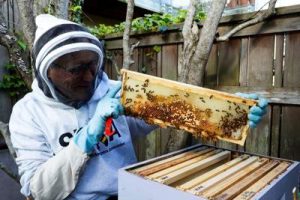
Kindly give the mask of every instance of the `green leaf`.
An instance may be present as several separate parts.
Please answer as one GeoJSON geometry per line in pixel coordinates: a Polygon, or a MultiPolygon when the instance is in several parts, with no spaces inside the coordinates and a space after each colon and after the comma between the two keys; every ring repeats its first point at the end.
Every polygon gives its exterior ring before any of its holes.
{"type": "Polygon", "coordinates": [[[153,47],[153,50],[158,53],[161,51],[161,47],[156,45],[153,47]]]}
{"type": "Polygon", "coordinates": [[[22,50],[24,51],[28,48],[27,47],[26,43],[20,40],[17,40],[17,43],[22,50]]]}
{"type": "Polygon", "coordinates": [[[143,73],[147,73],[147,66],[143,65],[141,69],[142,74],[143,73]]]}
{"type": "Polygon", "coordinates": [[[5,64],[4,68],[7,70],[15,70],[15,66],[16,67],[14,64],[8,63],[6,64],[5,64]]]}

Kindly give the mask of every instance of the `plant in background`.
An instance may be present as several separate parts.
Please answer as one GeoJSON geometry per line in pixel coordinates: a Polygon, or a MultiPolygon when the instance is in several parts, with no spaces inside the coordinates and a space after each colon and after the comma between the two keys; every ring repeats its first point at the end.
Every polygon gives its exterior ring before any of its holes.
{"type": "Polygon", "coordinates": [[[133,20],[132,25],[132,30],[135,31],[157,31],[159,27],[164,27],[169,26],[173,24],[173,17],[171,14],[165,13],[167,14],[161,14],[156,13],[152,14],[146,14],[145,17],[141,17],[133,20]]]}
{"type": "Polygon", "coordinates": [[[4,67],[7,72],[7,73],[3,75],[2,81],[0,81],[0,89],[8,92],[8,93],[12,98],[17,99],[18,99],[24,96],[29,90],[26,86],[25,82],[24,81],[18,72],[15,66],[15,65],[9,63],[4,66],[4,67]]]}
{"type": "MultiPolygon", "coordinates": [[[[132,31],[135,32],[147,32],[160,31],[164,31],[168,30],[168,27],[174,24],[178,24],[183,23],[187,14],[187,10],[177,10],[176,14],[164,13],[162,14],[158,13],[150,14],[146,14],[144,15],[146,16],[137,18],[132,21],[132,31]]],[[[103,24],[99,24],[98,26],[91,27],[89,28],[92,33],[98,37],[102,38],[108,35],[116,33],[122,33],[124,30],[124,22],[120,23],[113,26],[108,26],[103,24]]],[[[201,4],[197,9],[196,15],[195,16],[195,20],[198,21],[202,20],[205,18],[205,14],[203,10],[201,4]]]]}
{"type": "Polygon", "coordinates": [[[25,52],[27,50],[27,46],[28,46],[24,40],[22,39],[20,38],[22,37],[18,37],[16,43],[17,41],[18,46],[20,47],[23,52],[25,52]]]}
{"type": "Polygon", "coordinates": [[[153,50],[157,53],[159,53],[161,50],[161,46],[159,46],[155,45],[153,48],[153,50]]]}
{"type": "Polygon", "coordinates": [[[83,0],[72,0],[70,1],[69,10],[69,20],[70,20],[76,23],[82,23],[82,14],[83,14],[82,10],[83,0]]]}
{"type": "Polygon", "coordinates": [[[200,3],[196,8],[196,12],[194,17],[195,21],[199,22],[204,19],[205,19],[206,15],[206,12],[205,12],[207,5],[203,4],[200,3]]]}
{"type": "Polygon", "coordinates": [[[89,27],[89,30],[95,35],[101,38],[106,36],[107,35],[113,34],[116,33],[120,33],[124,31],[125,27],[125,23],[123,21],[122,23],[114,25],[115,26],[103,25],[105,24],[100,24],[97,26],[93,27],[89,27]]]}
{"type": "Polygon", "coordinates": [[[48,5],[49,6],[47,6],[43,9],[44,11],[44,13],[51,14],[51,15],[55,14],[55,6],[53,2],[51,0],[48,5]]]}

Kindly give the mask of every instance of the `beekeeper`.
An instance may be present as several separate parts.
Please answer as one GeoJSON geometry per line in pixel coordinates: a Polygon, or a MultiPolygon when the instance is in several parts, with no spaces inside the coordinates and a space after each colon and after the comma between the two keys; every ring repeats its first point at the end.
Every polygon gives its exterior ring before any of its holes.
{"type": "MultiPolygon", "coordinates": [[[[22,188],[21,193],[30,198],[44,200],[69,199],[92,200],[113,199],[117,194],[117,169],[136,162],[132,139],[145,135],[157,127],[148,125],[143,121],[123,115],[123,108],[119,100],[120,82],[109,80],[103,69],[104,65],[104,52],[102,44],[82,26],[77,24],[48,15],[43,14],[36,18],[37,29],[32,51],[36,76],[32,85],[32,90],[14,106],[9,125],[13,146],[16,150],[17,156],[16,162],[18,166],[22,188]],[[105,134],[108,130],[109,135],[105,134]]],[[[258,122],[265,111],[266,105],[262,105],[253,112],[255,119],[250,122],[254,124],[258,122]]]]}
{"type": "Polygon", "coordinates": [[[32,92],[28,94],[14,106],[9,125],[13,145],[17,153],[17,164],[19,168],[20,180],[22,187],[21,192],[26,196],[31,196],[35,199],[49,200],[62,199],[106,199],[117,194],[117,170],[129,164],[136,162],[132,139],[140,135],[144,135],[156,128],[134,118],[121,116],[123,109],[117,96],[121,86],[120,82],[109,80],[107,76],[103,71],[104,63],[104,51],[101,43],[83,27],[77,24],[48,15],[39,15],[36,19],[37,29],[33,49],[33,56],[35,64],[36,77],[32,85],[32,92]],[[110,115],[114,118],[111,127],[112,135],[108,137],[103,134],[106,120],[110,115]]]}

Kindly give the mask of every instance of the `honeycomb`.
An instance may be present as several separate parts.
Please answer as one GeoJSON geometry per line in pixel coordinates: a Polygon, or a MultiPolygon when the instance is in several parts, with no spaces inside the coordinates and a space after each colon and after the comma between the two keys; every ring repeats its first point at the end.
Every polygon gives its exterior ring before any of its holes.
{"type": "Polygon", "coordinates": [[[123,80],[121,96],[121,101],[125,109],[125,114],[143,119],[150,124],[155,124],[164,127],[173,127],[177,129],[185,130],[191,133],[196,137],[202,137],[206,139],[218,140],[219,139],[243,145],[245,140],[248,128],[247,117],[249,110],[257,102],[250,100],[241,98],[230,94],[208,89],[177,82],[126,70],[122,70],[123,80]]]}

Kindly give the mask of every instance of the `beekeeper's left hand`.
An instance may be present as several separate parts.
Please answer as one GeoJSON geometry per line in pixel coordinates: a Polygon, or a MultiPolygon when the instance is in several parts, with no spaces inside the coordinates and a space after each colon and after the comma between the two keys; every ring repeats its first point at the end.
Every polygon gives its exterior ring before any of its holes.
{"type": "Polygon", "coordinates": [[[249,94],[243,93],[236,93],[236,95],[241,97],[249,99],[258,100],[258,104],[256,105],[251,107],[250,112],[248,115],[249,125],[251,128],[255,128],[267,111],[268,101],[264,98],[259,97],[257,94],[253,93],[249,94]]]}

